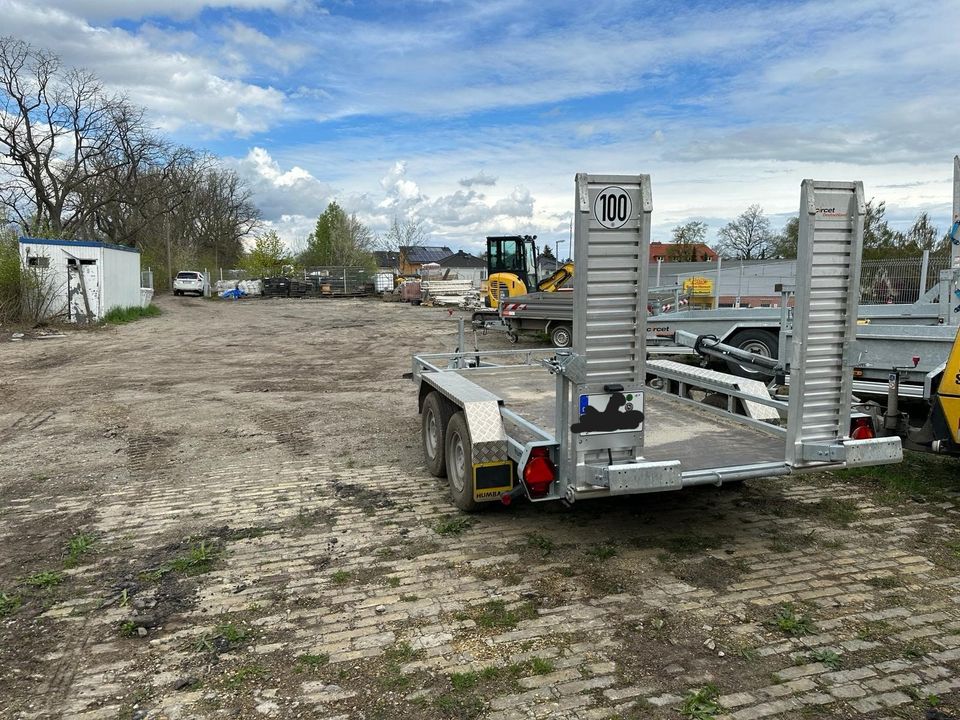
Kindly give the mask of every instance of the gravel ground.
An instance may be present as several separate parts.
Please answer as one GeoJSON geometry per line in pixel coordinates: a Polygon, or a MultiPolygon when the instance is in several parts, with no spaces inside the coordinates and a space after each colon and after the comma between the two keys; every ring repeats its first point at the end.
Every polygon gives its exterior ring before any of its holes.
{"type": "MultiPolygon", "coordinates": [[[[560,508],[523,505],[463,517],[423,466],[414,386],[403,378],[414,352],[454,349],[456,313],[366,300],[224,302],[162,296],[160,318],[41,340],[0,335],[0,700],[2,718],[210,718],[219,717],[390,718],[824,717],[922,717],[928,709],[955,715],[960,684],[960,539],[954,462],[913,457],[903,468],[848,477],[809,476],[560,508]],[[916,476],[948,479],[917,491],[916,476]]],[[[487,335],[483,348],[510,347],[502,335],[487,335]]]]}

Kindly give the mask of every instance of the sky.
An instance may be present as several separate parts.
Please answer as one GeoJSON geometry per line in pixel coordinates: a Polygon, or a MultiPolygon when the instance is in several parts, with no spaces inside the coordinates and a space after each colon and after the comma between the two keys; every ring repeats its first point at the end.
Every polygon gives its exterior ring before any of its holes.
{"type": "Polygon", "coordinates": [[[395,219],[419,221],[433,244],[479,252],[487,235],[529,233],[567,253],[576,172],[651,174],[654,240],[669,241],[672,227],[691,220],[706,221],[712,243],[718,229],[752,204],[760,204],[777,230],[798,209],[801,180],[863,180],[867,197],[887,201],[887,219],[903,230],[924,210],[944,232],[950,219],[952,159],[960,150],[958,89],[960,5],[958,1],[804,0],[775,2],[624,0],[464,0],[0,0],[0,31],[57,53],[66,64],[92,70],[105,84],[147,108],[150,122],[176,142],[212,152],[247,181],[267,227],[297,248],[332,199],[380,233],[395,219]]]}

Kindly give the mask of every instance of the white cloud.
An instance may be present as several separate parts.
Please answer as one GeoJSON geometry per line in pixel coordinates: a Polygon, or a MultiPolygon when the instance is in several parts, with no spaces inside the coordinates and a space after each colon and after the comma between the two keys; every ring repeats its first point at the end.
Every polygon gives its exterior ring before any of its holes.
{"type": "Polygon", "coordinates": [[[198,129],[202,133],[228,131],[242,136],[266,129],[285,115],[284,93],[276,88],[251,83],[231,76],[230,71],[203,54],[200,41],[190,33],[175,33],[168,37],[152,26],[142,34],[135,34],[119,28],[94,26],[74,15],[58,9],[42,8],[16,0],[0,0],[0,14],[4,19],[4,31],[58,54],[66,66],[83,67],[93,71],[109,88],[125,93],[133,102],[150,108],[152,121],[167,131],[198,129]],[[164,37],[165,45],[157,41],[160,36],[164,37]]]}
{"type": "Polygon", "coordinates": [[[483,169],[479,172],[472,176],[460,179],[459,184],[464,187],[470,188],[480,186],[495,186],[497,182],[497,177],[487,175],[483,169]]]}

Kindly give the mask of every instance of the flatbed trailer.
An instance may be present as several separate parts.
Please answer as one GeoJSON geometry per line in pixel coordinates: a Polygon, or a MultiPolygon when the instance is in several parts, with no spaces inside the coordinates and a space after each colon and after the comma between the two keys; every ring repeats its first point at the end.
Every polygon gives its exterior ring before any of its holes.
{"type": "Polygon", "coordinates": [[[849,347],[856,331],[856,304],[864,209],[861,183],[802,183],[799,266],[807,270],[796,294],[795,337],[790,400],[773,399],[762,383],[668,361],[647,361],[646,345],[647,271],[651,202],[649,176],[578,176],[576,180],[576,255],[579,261],[572,322],[573,348],[418,355],[413,358],[413,378],[418,383],[424,452],[430,472],[449,478],[454,504],[469,512],[488,500],[508,503],[520,495],[534,502],[653,492],[815,470],[897,462],[903,458],[899,437],[852,439],[850,433],[852,366],[849,347]],[[697,402],[700,393],[712,403],[697,402]]]}

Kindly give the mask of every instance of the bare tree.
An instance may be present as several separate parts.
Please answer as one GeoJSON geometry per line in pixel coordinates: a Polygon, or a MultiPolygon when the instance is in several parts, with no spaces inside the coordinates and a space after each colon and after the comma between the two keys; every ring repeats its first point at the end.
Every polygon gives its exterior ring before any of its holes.
{"type": "Polygon", "coordinates": [[[397,252],[400,247],[419,247],[425,243],[427,236],[422,221],[415,219],[401,219],[394,217],[388,230],[384,235],[377,235],[374,242],[377,250],[397,252]]]}
{"type": "Polygon", "coordinates": [[[734,220],[719,230],[718,235],[718,247],[725,256],[741,259],[763,259],[770,254],[773,238],[769,221],[764,215],[762,209],[759,205],[754,204],[749,207],[734,220]]]}
{"type": "Polygon", "coordinates": [[[699,248],[705,241],[707,230],[707,224],[701,221],[692,221],[676,226],[672,231],[672,242],[667,249],[667,257],[672,262],[691,262],[701,260],[699,248]]]}
{"type": "Polygon", "coordinates": [[[63,68],[57,56],[9,36],[0,38],[0,164],[6,175],[0,194],[0,205],[12,214],[26,233],[71,237],[81,234],[93,235],[99,223],[112,229],[107,208],[117,205],[145,169],[164,165],[168,149],[165,143],[152,135],[145,126],[144,113],[121,96],[108,94],[94,75],[83,70],[63,68]]]}

